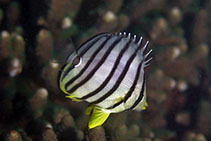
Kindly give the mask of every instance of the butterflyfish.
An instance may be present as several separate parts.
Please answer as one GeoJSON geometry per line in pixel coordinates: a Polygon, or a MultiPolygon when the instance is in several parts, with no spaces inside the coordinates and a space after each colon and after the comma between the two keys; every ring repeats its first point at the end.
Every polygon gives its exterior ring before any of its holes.
{"type": "Polygon", "coordinates": [[[58,75],[58,82],[59,88],[66,94],[66,97],[71,99],[74,101],[85,101],[92,105],[87,108],[86,113],[90,115],[88,126],[90,130],[96,126],[100,126],[104,123],[111,113],[117,113],[129,110],[143,110],[147,107],[146,96],[146,83],[144,69],[148,65],[152,58],[147,59],[152,50],[145,53],[149,42],[147,40],[143,45],[143,37],[137,38],[135,34],[133,37],[130,33],[122,33],[115,34],[107,33],[101,33],[91,38],[84,43],[69,56],[65,65],[61,69],[58,75]]]}

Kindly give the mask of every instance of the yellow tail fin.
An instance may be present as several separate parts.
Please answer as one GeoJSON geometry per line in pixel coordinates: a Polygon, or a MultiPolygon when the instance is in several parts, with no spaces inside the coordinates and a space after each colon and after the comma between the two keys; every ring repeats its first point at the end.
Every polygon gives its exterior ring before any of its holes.
{"type": "Polygon", "coordinates": [[[109,117],[110,113],[107,113],[103,111],[100,107],[94,106],[93,109],[90,119],[88,125],[89,129],[96,128],[94,127],[100,126],[105,122],[108,117],[109,117]]]}

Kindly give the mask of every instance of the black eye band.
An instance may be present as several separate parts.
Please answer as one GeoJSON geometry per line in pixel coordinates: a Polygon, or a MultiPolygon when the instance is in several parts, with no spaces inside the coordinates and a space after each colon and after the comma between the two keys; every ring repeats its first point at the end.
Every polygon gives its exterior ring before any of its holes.
{"type": "Polygon", "coordinates": [[[77,56],[73,59],[72,63],[74,67],[76,67],[80,66],[80,65],[82,62],[82,57],[78,56],[77,56]]]}

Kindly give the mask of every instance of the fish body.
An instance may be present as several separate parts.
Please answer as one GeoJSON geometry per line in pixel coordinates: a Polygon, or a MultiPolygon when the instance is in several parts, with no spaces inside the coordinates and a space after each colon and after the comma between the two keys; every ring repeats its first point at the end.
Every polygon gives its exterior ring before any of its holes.
{"type": "Polygon", "coordinates": [[[78,50],[71,54],[62,70],[58,76],[58,83],[61,90],[66,93],[68,98],[77,101],[86,101],[92,105],[89,109],[91,110],[87,110],[89,114],[92,113],[90,119],[89,124],[89,128],[94,128],[94,127],[102,125],[108,117],[110,113],[116,113],[121,112],[127,110],[143,110],[147,106],[146,99],[146,86],[144,69],[148,63],[152,59],[147,59],[147,57],[151,51],[146,54],[144,53],[149,42],[147,41],[143,46],[141,37],[138,41],[135,36],[131,37],[131,35],[126,33],[122,34],[117,34],[103,33],[93,37],[80,46],[78,50]]]}

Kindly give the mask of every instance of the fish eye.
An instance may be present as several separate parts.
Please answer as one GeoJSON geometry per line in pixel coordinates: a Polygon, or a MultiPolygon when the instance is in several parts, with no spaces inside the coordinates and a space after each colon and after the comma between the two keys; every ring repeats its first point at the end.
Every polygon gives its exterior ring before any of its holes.
{"type": "Polygon", "coordinates": [[[73,59],[72,63],[74,67],[79,67],[81,65],[82,61],[82,57],[78,56],[77,56],[73,59]]]}

